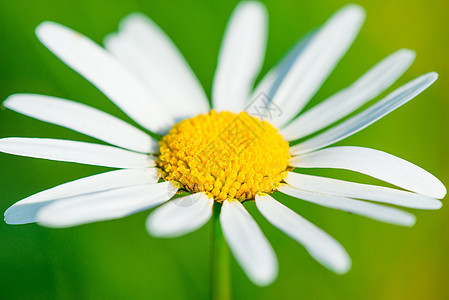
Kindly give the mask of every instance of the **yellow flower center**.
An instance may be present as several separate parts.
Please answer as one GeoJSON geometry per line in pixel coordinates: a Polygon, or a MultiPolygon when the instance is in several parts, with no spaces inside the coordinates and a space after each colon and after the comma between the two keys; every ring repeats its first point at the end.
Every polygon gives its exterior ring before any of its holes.
{"type": "Polygon", "coordinates": [[[184,120],[174,126],[160,141],[160,154],[157,160],[157,164],[164,179],[172,182],[181,188],[193,193],[198,192],[206,192],[219,202],[229,199],[235,199],[242,201],[253,199],[259,193],[272,193],[285,177],[288,168],[289,152],[289,145],[274,127],[267,122],[263,122],[243,112],[236,114],[229,112],[217,112],[213,110],[208,113],[184,120]]]}

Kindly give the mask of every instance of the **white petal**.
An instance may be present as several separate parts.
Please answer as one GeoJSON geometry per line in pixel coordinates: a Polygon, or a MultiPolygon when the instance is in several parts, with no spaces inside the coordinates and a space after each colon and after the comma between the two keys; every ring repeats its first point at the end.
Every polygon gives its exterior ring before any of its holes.
{"type": "Polygon", "coordinates": [[[311,192],[341,196],[361,199],[392,204],[405,207],[420,209],[439,209],[442,205],[441,201],[422,195],[385,187],[351,182],[334,179],[295,173],[289,171],[285,181],[295,188],[311,192]]]}
{"type": "Polygon", "coordinates": [[[273,123],[272,119],[280,117],[283,112],[281,108],[276,105],[272,102],[273,97],[284,79],[289,72],[298,56],[307,48],[308,43],[312,40],[313,32],[311,32],[299,40],[278,64],[269,71],[263,78],[254,91],[251,97],[250,102],[245,108],[245,112],[252,116],[261,120],[262,121],[266,121],[273,123]]]}
{"type": "Polygon", "coordinates": [[[344,197],[329,195],[318,193],[310,192],[298,189],[286,184],[281,184],[278,188],[279,191],[288,195],[313,203],[326,207],[332,208],[363,216],[383,222],[404,226],[413,226],[416,220],[415,216],[407,212],[391,207],[376,204],[359,200],[352,199],[344,197]]]}
{"type": "Polygon", "coordinates": [[[347,5],[332,16],[312,38],[306,47],[298,57],[279,87],[273,99],[274,104],[282,109],[282,113],[279,117],[272,120],[273,124],[279,127],[285,124],[299,112],[316,92],[331,72],[352,43],[360,28],[364,20],[365,14],[362,8],[356,5],[347,5]]]}
{"type": "Polygon", "coordinates": [[[5,211],[5,222],[9,224],[22,224],[36,222],[36,215],[39,209],[62,198],[78,195],[119,188],[129,186],[156,183],[159,178],[157,168],[149,168],[147,169],[131,169],[117,170],[99,174],[83,178],[62,184],[57,186],[30,196],[17,202],[5,211]]]}
{"type": "Polygon", "coordinates": [[[270,284],[276,278],[278,270],[277,260],[274,252],[271,246],[259,227],[240,202],[236,200],[224,200],[220,215],[220,220],[224,236],[233,254],[247,275],[255,284],[263,286],[270,284]]]}
{"type": "Polygon", "coordinates": [[[414,98],[426,89],[437,79],[438,75],[432,72],[421,76],[397,89],[381,100],[367,109],[336,126],[291,148],[291,153],[294,155],[310,152],[314,150],[322,148],[335,143],[360,131],[414,98]]]}
{"type": "Polygon", "coordinates": [[[219,111],[225,110],[235,112],[241,111],[249,98],[255,79],[259,72],[263,63],[266,45],[267,25],[267,14],[265,8],[261,3],[255,2],[243,2],[238,4],[233,13],[226,29],[219,55],[217,69],[215,75],[213,84],[212,97],[213,108],[219,111]]]}
{"type": "Polygon", "coordinates": [[[309,254],[326,267],[337,273],[345,273],[351,268],[351,261],[349,256],[345,250],[337,241],[322,230],[274,199],[270,196],[256,196],[256,206],[268,221],[305,247],[309,254]]]}
{"type": "Polygon", "coordinates": [[[132,186],[106,191],[71,197],[51,204],[42,208],[37,215],[37,219],[39,224],[50,227],[67,227],[105,220],[121,218],[126,216],[158,205],[172,198],[178,189],[169,182],[164,182],[155,184],[132,186]]]}
{"type": "Polygon", "coordinates": [[[184,197],[175,199],[160,207],[150,214],[146,223],[147,231],[154,236],[163,237],[176,237],[193,231],[204,225],[211,218],[214,200],[203,193],[197,193],[184,197]]]}
{"type": "Polygon", "coordinates": [[[351,85],[335,94],[301,115],[295,120],[281,131],[285,139],[290,140],[298,139],[313,133],[339,120],[357,109],[370,100],[377,96],[389,87],[409,68],[415,57],[415,53],[407,49],[401,49],[386,58],[377,64],[351,85]]]}
{"type": "Polygon", "coordinates": [[[133,152],[115,147],[97,144],[67,140],[38,138],[4,138],[0,140],[0,152],[23,156],[61,161],[117,168],[145,168],[154,165],[153,160],[148,155],[133,152]]]}
{"type": "Polygon", "coordinates": [[[92,83],[127,114],[137,122],[147,129],[156,132],[165,132],[173,123],[173,121],[159,103],[155,96],[151,94],[149,90],[143,86],[137,78],[124,67],[111,55],[88,38],[64,26],[47,21],[39,25],[36,30],[36,34],[41,42],[64,62],[73,69],[79,73],[92,83]]]}
{"type": "Polygon", "coordinates": [[[170,114],[177,120],[208,112],[209,104],[203,88],[188,64],[176,46],[164,32],[152,21],[142,14],[134,13],[125,18],[120,24],[118,34],[109,35],[105,40],[105,47],[131,69],[146,85],[152,91],[162,99],[162,105],[169,109],[170,114]]]}
{"type": "Polygon", "coordinates": [[[421,168],[407,161],[382,151],[367,148],[346,146],[329,148],[292,158],[290,162],[290,166],[305,168],[331,168],[352,170],[384,181],[402,188],[430,197],[439,199],[444,197],[446,190],[445,186],[433,175],[421,168]]]}
{"type": "Polygon", "coordinates": [[[262,93],[266,95],[271,100],[285,77],[288,73],[293,65],[295,61],[307,47],[308,44],[312,39],[314,32],[312,31],[297,41],[295,44],[281,60],[267,73],[257,85],[253,93],[252,100],[254,100],[262,93]]]}
{"type": "Polygon", "coordinates": [[[34,118],[68,128],[109,143],[113,145],[135,151],[147,153],[156,151],[158,148],[157,142],[145,133],[131,125],[113,116],[96,109],[77,102],[54,97],[32,94],[16,94],[7,98],[3,104],[6,107],[15,111],[34,118]]]}

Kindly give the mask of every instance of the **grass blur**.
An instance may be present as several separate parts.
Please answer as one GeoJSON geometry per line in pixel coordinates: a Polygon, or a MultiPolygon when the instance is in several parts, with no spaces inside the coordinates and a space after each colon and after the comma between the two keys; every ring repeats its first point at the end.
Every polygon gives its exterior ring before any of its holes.
{"type": "MultiPolygon", "coordinates": [[[[0,224],[0,299],[206,299],[209,294],[210,223],[200,230],[183,237],[174,239],[156,239],[145,233],[144,222],[148,211],[125,218],[66,229],[48,229],[34,224],[17,226],[0,224]]],[[[277,281],[267,288],[259,288],[250,283],[233,259],[232,263],[234,299],[283,299],[449,299],[449,293],[449,213],[446,207],[438,211],[415,211],[419,222],[412,228],[402,228],[302,202],[293,198],[277,196],[280,200],[328,232],[343,244],[353,259],[353,269],[343,277],[333,274],[309,257],[304,249],[265,221],[250,203],[246,205],[259,223],[273,245],[280,262],[280,272],[277,281]]],[[[35,39],[34,29],[41,21],[50,20],[62,23],[89,36],[99,43],[107,33],[116,30],[118,21],[129,12],[140,11],[151,17],[170,35],[190,63],[209,95],[218,51],[225,24],[237,1],[172,1],[60,0],[20,1],[0,0],[0,100],[15,92],[41,93],[80,101],[129,120],[93,86],[61,62],[35,39]]],[[[447,183],[449,176],[448,160],[449,64],[448,50],[449,4],[446,0],[386,0],[372,1],[357,1],[367,10],[367,20],[357,40],[312,102],[316,103],[352,82],[375,63],[394,51],[404,47],[417,50],[417,60],[395,87],[429,71],[437,71],[441,77],[430,89],[384,119],[339,144],[366,146],[386,151],[411,161],[425,168],[447,183]]],[[[1,175],[0,186],[1,192],[0,211],[4,211],[15,202],[31,194],[64,182],[106,170],[101,168],[0,154],[1,175]]],[[[300,36],[321,24],[336,10],[348,2],[325,0],[310,1],[272,0],[266,2],[270,18],[268,48],[263,72],[267,71],[300,36]]],[[[52,137],[94,142],[91,138],[2,109],[0,113],[0,136],[52,137]]],[[[365,182],[376,182],[361,175],[344,172],[326,172],[330,174],[365,182]]]]}

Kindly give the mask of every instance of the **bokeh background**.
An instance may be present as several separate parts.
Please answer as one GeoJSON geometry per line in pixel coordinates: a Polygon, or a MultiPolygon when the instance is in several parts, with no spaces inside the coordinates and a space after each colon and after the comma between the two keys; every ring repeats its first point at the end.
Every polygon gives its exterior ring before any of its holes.
{"type": "MultiPolygon", "coordinates": [[[[194,233],[175,239],[155,239],[145,232],[144,223],[148,211],[127,218],[64,229],[47,229],[34,224],[15,226],[0,223],[0,299],[206,299],[209,295],[210,276],[209,271],[211,224],[194,233]]],[[[253,202],[245,204],[259,223],[274,247],[280,262],[280,273],[276,283],[266,288],[255,287],[232,260],[232,282],[234,299],[284,299],[449,299],[449,210],[444,206],[440,211],[415,211],[419,222],[412,228],[403,228],[316,206],[288,197],[282,197],[282,201],[328,232],[343,244],[353,258],[353,268],[348,274],[341,276],[331,273],[312,259],[302,247],[266,222],[254,208],[253,202]]],[[[227,19],[237,1],[131,0],[58,0],[20,1],[0,0],[0,100],[15,92],[29,92],[53,95],[76,100],[96,107],[128,120],[120,111],[89,83],[67,67],[40,44],[34,36],[34,27],[46,19],[60,22],[89,36],[100,43],[106,34],[115,30],[120,19],[130,12],[141,11],[155,20],[174,40],[184,54],[209,94],[221,38],[227,19]]],[[[390,115],[339,144],[367,146],[390,152],[424,167],[448,184],[449,172],[448,165],[449,59],[447,54],[449,43],[449,2],[445,0],[380,0],[376,1],[362,0],[357,2],[367,9],[367,20],[357,40],[311,103],[316,103],[349,84],[375,63],[395,50],[405,47],[416,50],[418,55],[414,64],[395,86],[428,71],[437,71],[441,77],[430,89],[390,115]]],[[[33,159],[0,154],[1,176],[0,212],[15,202],[31,194],[64,182],[107,170],[103,168],[33,159]]],[[[266,2],[270,18],[268,48],[263,72],[267,71],[299,37],[321,24],[336,10],[348,2],[337,0],[275,0],[266,2]]],[[[94,140],[71,131],[51,125],[2,109],[0,113],[0,136],[50,137],[90,141],[94,140]]],[[[344,172],[320,172],[327,175],[367,182],[376,182],[361,175],[344,172]]]]}

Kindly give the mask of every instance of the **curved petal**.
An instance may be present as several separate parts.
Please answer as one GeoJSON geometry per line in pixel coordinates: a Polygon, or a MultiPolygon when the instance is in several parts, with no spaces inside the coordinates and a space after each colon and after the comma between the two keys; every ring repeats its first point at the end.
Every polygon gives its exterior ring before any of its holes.
{"type": "Polygon", "coordinates": [[[204,225],[211,217],[214,200],[203,193],[197,193],[184,197],[175,199],[163,205],[150,214],[146,222],[147,231],[153,236],[164,237],[177,237],[193,231],[204,225]]]}
{"type": "Polygon", "coordinates": [[[340,91],[299,116],[298,118],[281,130],[281,132],[285,139],[289,141],[299,139],[326,127],[339,120],[352,112],[383,92],[389,87],[409,68],[415,57],[414,51],[406,49],[402,49],[392,54],[377,64],[348,87],[340,91]]]}
{"type": "Polygon", "coordinates": [[[272,68],[266,73],[262,79],[257,85],[252,95],[251,99],[255,100],[259,95],[264,94],[271,100],[285,77],[288,73],[296,60],[307,47],[309,43],[313,38],[315,31],[312,31],[307,34],[301,38],[295,43],[284,57],[272,68]]]}
{"type": "Polygon", "coordinates": [[[142,85],[138,79],[123,66],[111,55],[88,38],[64,26],[48,21],[39,25],[36,29],[36,35],[42,43],[65,63],[74,70],[79,73],[93,84],[128,115],[138,123],[150,131],[159,132],[164,132],[171,127],[173,121],[166,112],[159,104],[155,96],[151,94],[149,90],[142,85]]]}
{"type": "Polygon", "coordinates": [[[320,134],[292,147],[290,152],[294,155],[306,153],[328,146],[344,139],[360,131],[406,103],[418,95],[430,86],[438,77],[437,73],[432,72],[421,76],[397,89],[381,100],[367,109],[336,126],[320,134]]]}
{"type": "Polygon", "coordinates": [[[157,142],[144,132],[125,122],[113,116],[96,109],[80,103],[59,98],[41,95],[31,94],[15,94],[7,98],[4,102],[4,106],[19,113],[47,122],[65,127],[106,142],[116,146],[139,152],[147,153],[156,151],[158,148],[157,142]]]}
{"type": "Polygon", "coordinates": [[[316,193],[354,198],[392,204],[400,206],[418,209],[439,209],[442,205],[441,201],[422,195],[400,190],[379,186],[351,182],[329,178],[288,172],[285,182],[286,182],[295,188],[316,193]]]}
{"type": "Polygon", "coordinates": [[[270,284],[276,278],[278,270],[277,260],[274,252],[271,246],[259,227],[240,202],[236,200],[224,200],[220,215],[220,221],[225,238],[233,254],[247,275],[255,284],[263,286],[270,284]]]}
{"type": "Polygon", "coordinates": [[[0,140],[0,152],[29,157],[39,158],[59,161],[70,162],[116,168],[145,168],[154,165],[153,160],[148,155],[133,152],[115,147],[97,144],[59,139],[33,138],[4,138],[0,140]]]}
{"type": "Polygon", "coordinates": [[[181,53],[170,39],[151,19],[140,13],[133,13],[124,18],[120,24],[118,33],[109,35],[104,41],[105,47],[125,64],[138,76],[147,87],[162,99],[162,103],[167,109],[176,121],[189,117],[208,112],[209,108],[207,97],[197,78],[181,53]]]}
{"type": "Polygon", "coordinates": [[[294,188],[292,186],[285,184],[281,184],[278,188],[279,191],[283,193],[305,201],[317,204],[322,206],[336,209],[356,214],[376,220],[392,224],[404,226],[414,226],[416,219],[414,215],[404,211],[395,208],[372,203],[343,197],[310,192],[294,188]]]}
{"type": "Polygon", "coordinates": [[[213,108],[219,111],[227,110],[233,112],[238,112],[242,110],[250,95],[254,81],[263,64],[266,44],[267,26],[267,14],[265,8],[261,3],[255,2],[241,2],[235,9],[227,26],[224,36],[218,59],[218,63],[213,82],[212,98],[213,108]]]}
{"type": "Polygon", "coordinates": [[[36,217],[37,213],[42,207],[64,198],[79,195],[136,185],[156,183],[159,177],[157,169],[152,168],[146,169],[130,169],[116,170],[87,177],[68,182],[40,192],[30,196],[17,202],[5,211],[5,222],[9,224],[19,224],[32,223],[37,221],[36,217]]]}
{"type": "Polygon", "coordinates": [[[309,254],[326,267],[337,273],[345,273],[351,268],[351,261],[349,256],[343,247],[333,238],[325,232],[271,197],[267,195],[265,196],[256,196],[256,206],[268,221],[305,247],[309,254]]]}
{"type": "Polygon", "coordinates": [[[37,215],[38,224],[49,227],[67,227],[105,220],[121,218],[126,216],[158,205],[168,200],[175,195],[177,188],[173,186],[170,182],[165,182],[156,184],[132,186],[106,191],[71,197],[51,204],[42,208],[37,215]]]}
{"type": "Polygon", "coordinates": [[[292,158],[290,162],[291,166],[303,168],[331,168],[352,170],[384,181],[402,188],[430,197],[439,199],[444,197],[446,193],[446,188],[436,177],[423,169],[407,161],[382,151],[367,148],[346,146],[329,148],[292,158]]]}
{"type": "Polygon", "coordinates": [[[364,11],[360,6],[354,5],[347,5],[334,14],[314,35],[304,51],[298,57],[280,85],[273,99],[273,103],[282,110],[282,114],[277,118],[273,118],[272,123],[279,127],[285,124],[299,112],[316,92],[331,72],[352,43],[359,31],[365,17],[364,11]]]}

